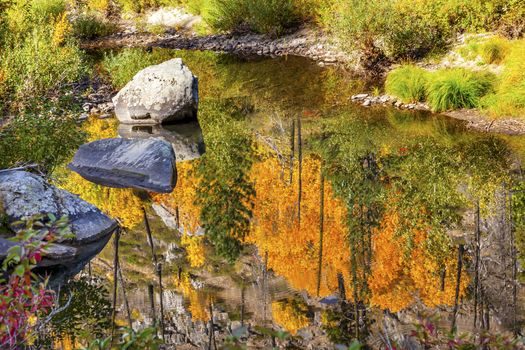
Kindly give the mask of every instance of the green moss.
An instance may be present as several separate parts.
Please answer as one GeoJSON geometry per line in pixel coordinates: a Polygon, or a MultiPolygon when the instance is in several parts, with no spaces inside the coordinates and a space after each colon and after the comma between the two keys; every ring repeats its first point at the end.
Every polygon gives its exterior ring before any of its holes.
{"type": "Polygon", "coordinates": [[[387,77],[385,85],[385,89],[387,93],[402,99],[404,103],[423,101],[426,96],[426,88],[428,81],[429,73],[425,70],[412,65],[404,65],[390,72],[387,77]]]}

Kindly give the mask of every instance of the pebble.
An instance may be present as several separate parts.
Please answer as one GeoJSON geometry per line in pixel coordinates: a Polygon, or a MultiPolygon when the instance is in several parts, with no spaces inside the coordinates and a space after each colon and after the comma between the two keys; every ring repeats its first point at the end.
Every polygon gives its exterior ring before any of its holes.
{"type": "Polygon", "coordinates": [[[369,99],[367,99],[361,104],[364,106],[370,106],[372,103],[373,102],[369,99]]]}
{"type": "Polygon", "coordinates": [[[350,98],[353,100],[362,100],[368,97],[370,95],[366,94],[356,94],[358,95],[354,95],[350,98]]]}
{"type": "Polygon", "coordinates": [[[88,119],[89,115],[87,113],[83,113],[79,115],[78,120],[78,121],[82,122],[88,119]]]}

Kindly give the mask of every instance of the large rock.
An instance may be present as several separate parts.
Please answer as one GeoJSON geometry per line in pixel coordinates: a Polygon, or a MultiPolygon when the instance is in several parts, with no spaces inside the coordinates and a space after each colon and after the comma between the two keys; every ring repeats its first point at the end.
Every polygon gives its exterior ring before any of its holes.
{"type": "Polygon", "coordinates": [[[112,99],[115,107],[115,113],[120,122],[135,124],[157,124],[196,118],[198,103],[198,80],[179,57],[144,69],[136,74],[132,80],[112,99]]]}
{"type": "Polygon", "coordinates": [[[118,128],[118,133],[121,137],[128,138],[146,139],[154,137],[161,138],[172,144],[177,158],[177,162],[195,159],[203,155],[205,151],[205,146],[201,128],[197,121],[180,123],[169,125],[142,125],[120,124],[118,128]]]}
{"type": "Polygon", "coordinates": [[[123,188],[133,188],[164,193],[172,192],[176,183],[175,155],[172,145],[163,140],[154,138],[148,139],[136,139],[114,138],[112,139],[104,139],[85,144],[80,147],[68,167],[86,179],[94,183],[110,187],[123,188]]]}
{"type": "Polygon", "coordinates": [[[72,242],[76,244],[83,244],[97,241],[114,230],[117,225],[116,221],[109,218],[93,205],[66,191],[55,187],[46,182],[42,177],[23,171],[9,171],[0,173],[0,200],[10,223],[39,214],[54,214],[57,218],[67,214],[71,225],[71,229],[76,237],[72,242]]]}
{"type": "MultiPolygon", "coordinates": [[[[75,237],[51,245],[47,254],[37,269],[45,269],[45,274],[52,271],[53,282],[62,281],[78,273],[90,259],[101,251],[111,237],[111,233],[117,228],[117,222],[103,214],[99,209],[76,196],[64,190],[56,188],[37,175],[22,171],[1,171],[0,176],[0,207],[4,209],[5,219],[11,234],[23,228],[15,222],[41,214],[52,214],[57,218],[67,215],[69,220],[70,228],[75,237]]],[[[8,232],[3,232],[0,238],[0,261],[4,259],[9,248],[19,243],[6,240],[9,236],[8,232]]]]}

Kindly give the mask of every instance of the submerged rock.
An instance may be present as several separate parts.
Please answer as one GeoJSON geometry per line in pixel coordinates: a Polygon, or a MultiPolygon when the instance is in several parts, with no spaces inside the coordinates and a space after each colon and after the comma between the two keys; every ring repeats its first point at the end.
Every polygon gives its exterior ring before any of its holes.
{"type": "Polygon", "coordinates": [[[146,139],[135,139],[113,138],[99,140],[82,145],[77,152],[68,167],[86,179],[94,183],[110,187],[123,188],[134,188],[163,193],[170,193],[174,189],[176,182],[175,154],[171,145],[165,141],[156,138],[146,139]]]}
{"type": "MultiPolygon", "coordinates": [[[[99,209],[67,191],[57,188],[50,184],[43,178],[37,175],[23,171],[6,171],[0,173],[0,207],[3,208],[7,225],[14,232],[22,228],[18,225],[14,225],[15,222],[41,214],[52,214],[56,217],[68,216],[71,231],[76,237],[52,244],[46,256],[38,266],[56,268],[56,274],[65,278],[76,275],[92,257],[100,252],[110,238],[112,233],[117,227],[117,222],[103,214],[99,209]]],[[[0,260],[4,259],[9,248],[18,243],[7,240],[9,233],[3,233],[3,238],[0,238],[0,260]]]]}
{"type": "Polygon", "coordinates": [[[144,69],[136,74],[132,80],[113,98],[115,113],[120,122],[134,124],[157,124],[196,118],[198,103],[198,80],[179,57],[144,69]]]}
{"type": "Polygon", "coordinates": [[[177,158],[177,162],[195,159],[203,155],[205,151],[205,147],[201,127],[197,121],[183,123],[179,123],[171,125],[142,125],[120,124],[118,128],[118,134],[122,137],[136,139],[146,139],[154,137],[161,138],[172,144],[177,158]]]}

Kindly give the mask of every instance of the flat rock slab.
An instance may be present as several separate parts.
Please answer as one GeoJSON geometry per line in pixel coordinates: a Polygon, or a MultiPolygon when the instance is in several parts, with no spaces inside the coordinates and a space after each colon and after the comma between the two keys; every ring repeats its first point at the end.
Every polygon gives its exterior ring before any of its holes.
{"type": "Polygon", "coordinates": [[[135,139],[114,138],[95,141],[81,146],[75,155],[73,161],[67,166],[84,178],[94,183],[110,187],[121,188],[133,188],[162,193],[171,193],[176,185],[176,159],[172,145],[163,140],[154,138],[148,139],[135,139]]]}
{"type": "Polygon", "coordinates": [[[143,125],[121,124],[118,127],[118,134],[122,137],[136,139],[146,139],[154,137],[161,138],[168,142],[172,145],[176,155],[176,162],[191,160],[198,158],[205,153],[205,146],[202,131],[198,121],[189,122],[166,125],[143,125]]]}
{"type": "Polygon", "coordinates": [[[115,108],[115,113],[120,122],[135,124],[158,124],[196,118],[198,105],[198,80],[179,57],[159,64],[148,67],[138,72],[134,77],[112,100],[115,108]]]}
{"type": "MultiPolygon", "coordinates": [[[[75,234],[76,238],[66,241],[72,245],[79,246],[96,241],[110,234],[117,226],[117,222],[109,218],[93,205],[66,191],[55,187],[47,182],[44,178],[34,174],[22,171],[6,171],[0,173],[0,201],[10,225],[14,222],[40,214],[53,214],[57,218],[68,215],[71,231],[75,234]]],[[[11,227],[16,230],[16,227],[11,227]]]]}

